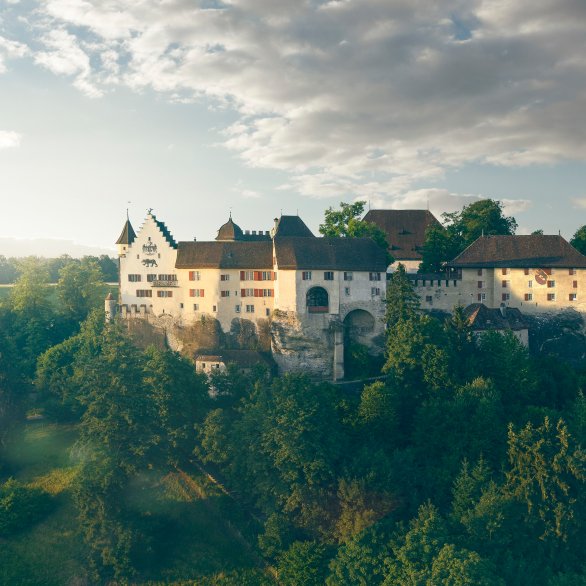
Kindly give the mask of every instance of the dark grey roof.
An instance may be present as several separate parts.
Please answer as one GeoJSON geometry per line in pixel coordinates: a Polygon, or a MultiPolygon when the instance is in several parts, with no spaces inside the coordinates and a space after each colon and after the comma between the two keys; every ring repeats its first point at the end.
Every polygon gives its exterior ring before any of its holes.
{"type": "Polygon", "coordinates": [[[311,231],[299,216],[281,216],[278,220],[274,237],[276,238],[291,237],[315,237],[311,231]]]}
{"type": "Polygon", "coordinates": [[[441,225],[432,213],[427,210],[402,210],[384,209],[382,210],[370,210],[363,219],[378,226],[386,233],[390,254],[397,260],[420,260],[422,256],[420,251],[425,241],[425,233],[428,227],[435,225],[441,228],[441,225]]]}
{"type": "Polygon", "coordinates": [[[273,249],[271,240],[257,241],[243,241],[227,242],[220,241],[206,242],[179,242],[176,264],[176,268],[215,268],[238,269],[272,269],[273,265],[272,258],[273,249]]]}
{"type": "Polygon", "coordinates": [[[130,245],[136,239],[136,234],[128,218],[124,225],[122,232],[120,236],[116,242],[116,244],[123,244],[130,245]]]}
{"type": "Polygon", "coordinates": [[[528,329],[528,325],[521,311],[517,308],[504,307],[500,309],[498,308],[489,308],[481,303],[475,303],[465,307],[464,312],[472,328],[477,331],[496,330],[505,330],[509,329],[515,331],[528,329]]]}
{"type": "Polygon", "coordinates": [[[290,237],[275,239],[275,251],[278,268],[283,269],[320,270],[386,271],[387,264],[386,251],[369,238],[323,238],[290,237]]]}
{"type": "Polygon", "coordinates": [[[450,267],[463,268],[501,267],[506,268],[547,268],[551,267],[586,268],[586,257],[569,244],[563,237],[556,235],[522,235],[520,236],[481,236],[452,261],[446,264],[450,267]]]}

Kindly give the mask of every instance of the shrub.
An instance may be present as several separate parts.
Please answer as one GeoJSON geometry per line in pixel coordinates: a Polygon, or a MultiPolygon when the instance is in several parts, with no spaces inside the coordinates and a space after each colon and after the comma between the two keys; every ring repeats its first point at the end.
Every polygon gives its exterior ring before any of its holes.
{"type": "Polygon", "coordinates": [[[7,535],[16,531],[29,528],[48,512],[51,506],[51,498],[46,492],[40,489],[28,487],[13,479],[10,479],[0,485],[0,535],[7,535]]]}

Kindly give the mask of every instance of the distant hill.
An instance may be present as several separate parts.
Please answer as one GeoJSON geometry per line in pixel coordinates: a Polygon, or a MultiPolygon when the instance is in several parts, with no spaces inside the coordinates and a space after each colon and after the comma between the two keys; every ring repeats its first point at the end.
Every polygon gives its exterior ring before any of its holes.
{"type": "Polygon", "coordinates": [[[50,258],[54,258],[66,254],[73,257],[82,257],[87,255],[94,256],[99,256],[104,254],[110,256],[115,256],[116,253],[114,249],[95,247],[79,244],[69,240],[61,239],[30,239],[0,238],[0,256],[11,257],[24,257],[33,255],[50,258]]]}

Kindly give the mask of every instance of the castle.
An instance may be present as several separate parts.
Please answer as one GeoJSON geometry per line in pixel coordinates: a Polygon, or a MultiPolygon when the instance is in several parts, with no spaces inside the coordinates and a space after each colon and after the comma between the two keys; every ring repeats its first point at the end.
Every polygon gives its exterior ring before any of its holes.
{"type": "Polygon", "coordinates": [[[111,316],[117,309],[124,319],[141,318],[166,332],[167,340],[173,348],[196,355],[204,350],[216,355],[219,347],[270,352],[280,371],[302,370],[317,377],[338,379],[344,376],[344,344],[351,340],[364,344],[374,352],[382,352],[384,303],[386,288],[386,252],[370,238],[349,239],[316,237],[298,216],[280,216],[270,231],[243,231],[231,218],[219,228],[216,239],[210,242],[176,242],[165,224],[149,212],[137,234],[128,219],[117,242],[120,265],[119,301],[109,300],[107,310],[111,316]]]}
{"type": "Polygon", "coordinates": [[[525,344],[528,334],[519,313],[545,313],[570,308],[586,312],[586,296],[579,293],[586,285],[586,258],[560,236],[482,236],[448,264],[443,274],[417,274],[426,228],[440,224],[428,210],[372,210],[364,218],[385,230],[395,264],[387,267],[386,252],[368,238],[317,238],[298,215],[276,218],[271,231],[243,231],[231,218],[219,228],[215,241],[176,242],[168,228],[149,211],[137,234],[128,219],[117,242],[120,267],[119,300],[107,299],[106,310],[112,317],[116,312],[130,323],[138,318],[164,333],[171,347],[189,353],[204,370],[221,363],[221,348],[234,357],[240,352],[250,362],[251,350],[271,356],[280,371],[302,370],[316,377],[338,379],[344,377],[344,348],[353,341],[380,355],[384,347],[384,305],[387,278],[400,261],[406,268],[425,310],[451,311],[455,305],[468,306],[471,323],[514,330],[525,344]],[[501,310],[498,320],[478,306],[501,310]]]}

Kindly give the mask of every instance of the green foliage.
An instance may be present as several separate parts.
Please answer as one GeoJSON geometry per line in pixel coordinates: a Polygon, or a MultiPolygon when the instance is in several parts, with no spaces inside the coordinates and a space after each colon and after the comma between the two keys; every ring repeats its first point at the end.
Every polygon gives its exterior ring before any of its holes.
{"type": "Polygon", "coordinates": [[[413,284],[407,276],[404,265],[399,264],[397,268],[391,275],[391,279],[387,282],[386,297],[386,309],[385,322],[390,330],[399,321],[413,318],[418,314],[420,302],[418,294],[415,291],[413,284]]]}
{"type": "Polygon", "coordinates": [[[308,586],[319,586],[323,585],[327,574],[327,558],[328,554],[325,546],[315,541],[296,541],[290,547],[280,558],[278,568],[279,583],[285,586],[298,586],[302,584],[308,586]]]}
{"type": "Polygon", "coordinates": [[[463,207],[462,211],[442,214],[446,228],[430,227],[427,231],[422,253],[423,259],[419,272],[439,272],[443,267],[444,263],[454,258],[473,242],[482,235],[514,235],[517,228],[516,220],[512,217],[504,215],[503,207],[501,202],[485,198],[463,207]]]}
{"type": "Polygon", "coordinates": [[[580,227],[575,233],[571,239],[570,244],[576,248],[581,254],[586,254],[586,225],[580,227]]]}
{"type": "Polygon", "coordinates": [[[57,293],[61,310],[65,312],[73,319],[79,321],[84,320],[92,309],[101,307],[103,302],[102,293],[104,284],[102,271],[99,264],[95,260],[85,259],[78,263],[67,263],[59,271],[59,278],[57,284],[57,293]]]}
{"type": "MultiPolygon", "coordinates": [[[[375,224],[360,219],[364,212],[365,202],[360,201],[350,204],[341,202],[339,211],[330,207],[325,211],[324,223],[319,226],[319,232],[326,237],[332,237],[371,238],[380,246],[387,251],[389,247],[385,232],[375,224]]],[[[387,252],[387,260],[389,264],[393,262],[392,256],[387,252]]]]}
{"type": "Polygon", "coordinates": [[[555,427],[546,416],[542,425],[536,428],[530,423],[517,432],[511,424],[509,428],[509,448],[508,453],[510,468],[507,474],[507,488],[511,495],[526,504],[528,516],[537,516],[542,523],[542,538],[552,537],[566,541],[579,527],[580,520],[577,511],[583,506],[584,484],[586,480],[586,455],[579,446],[575,445],[564,421],[560,419],[555,427]]]}
{"type": "Polygon", "coordinates": [[[48,513],[52,505],[50,496],[45,492],[37,488],[28,487],[11,478],[0,485],[0,535],[5,536],[19,530],[28,529],[48,513]]]}

